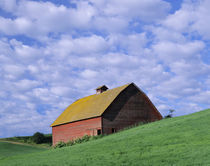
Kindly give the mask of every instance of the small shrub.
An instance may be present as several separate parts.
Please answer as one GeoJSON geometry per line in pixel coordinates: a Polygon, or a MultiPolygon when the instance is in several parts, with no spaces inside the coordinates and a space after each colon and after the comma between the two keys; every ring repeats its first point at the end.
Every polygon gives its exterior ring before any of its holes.
{"type": "Polygon", "coordinates": [[[28,144],[32,143],[33,143],[33,142],[32,138],[28,138],[26,141],[26,143],[30,143],[28,144]]]}
{"type": "Polygon", "coordinates": [[[173,117],[173,113],[176,111],[172,109],[170,109],[168,115],[167,115],[163,118],[172,118],[173,117]]]}
{"type": "Polygon", "coordinates": [[[101,135],[93,136],[86,135],[81,138],[78,138],[74,140],[71,141],[71,140],[66,143],[62,141],[58,143],[54,146],[55,150],[57,148],[60,148],[68,146],[72,146],[76,144],[80,144],[84,142],[87,142],[91,140],[95,140],[103,137],[105,135],[101,135]]]}
{"type": "Polygon", "coordinates": [[[41,132],[36,132],[32,137],[33,142],[37,144],[40,144],[45,142],[45,138],[44,134],[40,133],[41,132]]]}
{"type": "Polygon", "coordinates": [[[82,142],[86,142],[90,140],[91,136],[87,135],[86,135],[82,137],[82,142]]]}
{"type": "Polygon", "coordinates": [[[103,137],[105,135],[97,135],[96,136],[92,136],[91,135],[90,140],[95,140],[103,137]]]}
{"type": "Polygon", "coordinates": [[[67,142],[66,145],[67,146],[73,146],[74,145],[74,141],[71,141],[71,140],[67,142]]]}
{"type": "Polygon", "coordinates": [[[78,144],[82,143],[82,139],[80,138],[78,138],[74,140],[74,144],[78,144]]]}
{"type": "Polygon", "coordinates": [[[67,146],[67,144],[65,142],[61,141],[55,145],[54,148],[56,149],[57,148],[61,148],[67,146]]]}

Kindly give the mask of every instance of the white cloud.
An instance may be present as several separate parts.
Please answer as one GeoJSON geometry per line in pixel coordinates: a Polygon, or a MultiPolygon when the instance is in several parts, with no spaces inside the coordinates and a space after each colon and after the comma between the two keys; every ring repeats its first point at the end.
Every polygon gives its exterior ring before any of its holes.
{"type": "Polygon", "coordinates": [[[94,8],[86,2],[78,2],[76,9],[72,8],[68,8],[62,5],[58,6],[50,2],[45,2],[27,1],[22,0],[18,4],[15,11],[11,11],[17,18],[12,19],[0,17],[0,22],[1,26],[0,28],[0,32],[4,33],[8,35],[13,35],[22,34],[34,38],[41,40],[45,40],[47,36],[50,32],[55,33],[63,32],[64,31],[68,32],[72,32],[74,28],[87,28],[92,17],[94,16],[95,12],[94,8]]]}
{"type": "Polygon", "coordinates": [[[93,23],[96,30],[100,30],[108,32],[120,32],[124,30],[128,27],[128,21],[118,17],[98,17],[96,18],[95,18],[93,23]]]}
{"type": "Polygon", "coordinates": [[[208,105],[210,104],[210,99],[209,101],[210,95],[210,90],[206,90],[208,91],[203,91],[199,93],[196,94],[196,95],[188,97],[190,98],[188,99],[194,102],[198,102],[203,104],[208,105]]]}
{"type": "Polygon", "coordinates": [[[111,50],[115,51],[120,48],[121,51],[128,50],[130,54],[140,54],[145,50],[143,50],[145,47],[148,41],[148,40],[145,33],[132,33],[134,34],[129,34],[125,35],[121,34],[112,34],[108,36],[108,40],[111,50]]]}
{"type": "Polygon", "coordinates": [[[190,0],[188,1],[184,1],[180,10],[176,11],[174,14],[170,15],[169,15],[167,19],[163,21],[163,25],[169,27],[167,28],[173,29],[182,33],[191,33],[193,34],[195,32],[199,33],[204,39],[210,39],[210,34],[209,30],[210,26],[210,19],[209,12],[210,2],[207,0],[202,0],[196,1],[190,0]]]}
{"type": "Polygon", "coordinates": [[[59,40],[54,43],[51,43],[46,51],[47,54],[52,54],[57,55],[56,58],[61,59],[72,56],[76,54],[77,55],[87,56],[90,54],[94,54],[98,52],[102,52],[106,50],[108,47],[108,45],[106,41],[103,37],[94,35],[91,35],[93,36],[74,38],[76,39],[74,39],[68,36],[64,36],[59,40]]]}
{"type": "Polygon", "coordinates": [[[158,0],[145,0],[141,1],[135,0],[124,0],[120,1],[116,0],[106,1],[100,1],[100,3],[94,0],[90,0],[94,3],[104,11],[104,14],[107,16],[118,16],[126,18],[128,17],[136,19],[139,19],[147,22],[148,21],[153,21],[161,18],[164,17],[170,8],[170,4],[164,1],[158,0]],[[158,9],[157,7],[158,5],[158,9]]]}
{"type": "Polygon", "coordinates": [[[5,128],[4,133],[0,136],[29,135],[36,131],[50,132],[50,125],[55,119],[70,103],[79,98],[95,93],[94,89],[100,85],[106,84],[110,89],[133,81],[146,92],[164,116],[169,109],[175,109],[178,116],[200,110],[208,106],[210,74],[210,66],[207,60],[209,51],[208,20],[208,1],[201,1],[197,3],[193,1],[184,1],[181,8],[169,15],[170,4],[162,0],[126,1],[106,1],[102,0],[80,1],[72,1],[74,8],[56,4],[51,2],[19,0],[17,4],[15,1],[0,1],[0,8],[9,13],[8,17],[0,16],[0,78],[1,82],[0,93],[0,122],[0,129],[5,128]],[[201,39],[198,34],[202,35],[201,39]]]}
{"type": "Polygon", "coordinates": [[[81,1],[75,2],[76,8],[69,8],[62,5],[56,5],[50,2],[25,1],[23,0],[16,4],[15,2],[10,4],[5,1],[2,4],[2,6],[12,6],[8,8],[12,8],[16,5],[15,10],[7,10],[17,17],[17,18],[12,19],[0,17],[0,22],[2,26],[0,27],[0,31],[8,35],[12,35],[21,34],[41,40],[46,40],[47,35],[51,32],[52,33],[66,32],[71,34],[76,32],[74,30],[75,28],[82,29],[91,29],[104,30],[110,32],[117,32],[123,30],[128,26],[130,21],[137,20],[150,21],[156,21],[165,17],[167,12],[170,8],[170,4],[161,0],[138,1],[134,0],[130,1],[126,0],[120,1],[108,1],[100,2],[103,4],[103,8],[98,6],[98,2],[90,1],[92,4],[87,1],[81,1]],[[159,6],[158,8],[155,6],[159,6]]]}
{"type": "Polygon", "coordinates": [[[179,61],[172,63],[171,63],[170,67],[172,72],[176,73],[178,75],[183,75],[189,78],[190,77],[197,77],[207,75],[210,71],[210,66],[207,65],[201,62],[203,61],[199,60],[192,62],[185,60],[187,61],[179,61]]]}
{"type": "Polygon", "coordinates": [[[19,76],[24,73],[24,67],[19,65],[11,64],[6,65],[8,64],[6,64],[3,69],[4,69],[5,75],[7,74],[12,75],[16,77],[19,76]]]}
{"type": "Polygon", "coordinates": [[[40,83],[39,81],[31,80],[24,79],[19,81],[18,80],[15,84],[14,82],[16,88],[21,91],[23,91],[27,90],[32,89],[37,86],[41,84],[40,83]]]}
{"type": "Polygon", "coordinates": [[[193,15],[194,17],[194,10],[192,5],[190,4],[185,4],[185,2],[182,6],[182,8],[174,13],[175,14],[169,15],[167,19],[163,21],[163,25],[167,26],[168,28],[173,29],[180,32],[187,32],[185,31],[189,30],[189,26],[194,20],[193,15]]]}
{"type": "Polygon", "coordinates": [[[154,53],[158,55],[161,60],[167,63],[173,62],[175,61],[179,61],[183,59],[198,59],[199,57],[199,53],[204,47],[205,46],[203,42],[199,41],[195,41],[191,42],[180,43],[168,42],[161,42],[154,45],[154,53]]]}
{"type": "Polygon", "coordinates": [[[209,13],[210,3],[208,0],[205,0],[198,3],[198,8],[196,3],[195,6],[196,4],[196,10],[194,15],[195,19],[195,21],[193,25],[192,24],[192,29],[195,30],[196,30],[202,35],[204,39],[210,39],[210,30],[209,32],[210,26],[210,17],[209,13]]]}
{"type": "Polygon", "coordinates": [[[91,70],[87,69],[88,70],[84,70],[81,74],[82,77],[89,79],[95,77],[99,76],[98,75],[96,71],[91,70]]]}
{"type": "Polygon", "coordinates": [[[51,88],[51,92],[55,94],[55,95],[62,96],[64,97],[69,95],[71,91],[70,87],[56,86],[55,86],[51,88]]]}
{"type": "Polygon", "coordinates": [[[39,59],[41,55],[42,57],[44,56],[43,52],[39,51],[43,48],[36,49],[38,48],[34,48],[26,45],[22,45],[20,46],[15,46],[14,49],[16,57],[17,58],[21,60],[22,62],[26,62],[26,63],[36,60],[34,59],[39,59]]]}
{"type": "Polygon", "coordinates": [[[152,26],[150,27],[151,26],[144,28],[147,29],[151,31],[152,31],[152,32],[155,36],[157,41],[168,42],[181,43],[186,42],[186,39],[182,33],[175,31],[173,29],[160,26],[156,27],[157,26],[152,26]]]}
{"type": "Polygon", "coordinates": [[[8,0],[10,1],[6,0],[1,0],[0,3],[0,8],[1,8],[9,12],[11,12],[15,10],[16,6],[16,0],[8,0]]]}
{"type": "Polygon", "coordinates": [[[39,71],[38,67],[34,65],[30,65],[26,68],[33,74],[37,74],[39,71]]]}

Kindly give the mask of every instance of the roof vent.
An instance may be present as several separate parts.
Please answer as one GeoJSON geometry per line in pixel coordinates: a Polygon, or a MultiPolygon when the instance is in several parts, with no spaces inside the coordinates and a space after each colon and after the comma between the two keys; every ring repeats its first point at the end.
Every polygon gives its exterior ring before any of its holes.
{"type": "Polygon", "coordinates": [[[103,85],[97,88],[96,89],[96,94],[99,94],[107,90],[109,88],[105,85],[103,85]]]}

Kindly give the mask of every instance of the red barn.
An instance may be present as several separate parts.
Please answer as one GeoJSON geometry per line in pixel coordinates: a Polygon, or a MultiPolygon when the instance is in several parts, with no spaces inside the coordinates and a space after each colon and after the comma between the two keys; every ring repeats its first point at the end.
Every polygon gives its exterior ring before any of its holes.
{"type": "Polygon", "coordinates": [[[122,86],[108,90],[108,88],[104,85],[96,89],[96,94],[85,97],[77,100],[68,107],[54,122],[51,126],[52,127],[53,145],[61,141],[68,142],[66,141],[72,140],[85,135],[92,135],[109,134],[120,130],[126,127],[137,124],[141,122],[150,122],[162,119],[161,115],[147,96],[133,83],[122,86]]]}

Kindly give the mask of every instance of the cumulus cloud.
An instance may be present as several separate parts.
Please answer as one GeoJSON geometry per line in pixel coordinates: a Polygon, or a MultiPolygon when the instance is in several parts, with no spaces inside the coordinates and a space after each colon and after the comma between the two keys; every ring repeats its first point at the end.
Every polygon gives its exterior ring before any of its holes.
{"type": "Polygon", "coordinates": [[[194,96],[191,96],[188,98],[194,102],[198,102],[203,104],[208,105],[210,104],[209,97],[210,99],[210,91],[208,90],[206,91],[200,91],[202,92],[198,93],[194,96]]]}
{"type": "Polygon", "coordinates": [[[56,34],[60,32],[70,33],[71,34],[76,33],[75,28],[81,29],[91,29],[99,31],[116,32],[124,30],[129,27],[129,24],[138,20],[146,22],[156,21],[161,19],[165,17],[170,8],[170,4],[161,0],[138,1],[134,0],[130,1],[125,0],[121,1],[99,1],[101,2],[93,1],[75,1],[74,3],[76,7],[67,7],[63,5],[57,5],[50,2],[46,2],[28,1],[22,0],[17,3],[14,1],[8,2],[3,0],[0,7],[5,10],[12,13],[16,18],[8,18],[0,17],[0,22],[2,26],[0,28],[0,32],[4,33],[8,35],[13,35],[22,34],[34,38],[41,40],[46,40],[47,35],[50,33],[56,34]],[[155,6],[159,6],[158,8],[155,6]]]}
{"type": "MultiPolygon", "coordinates": [[[[56,5],[50,2],[44,2],[28,1],[20,0],[16,7],[16,10],[10,11],[10,12],[17,17],[13,18],[8,18],[0,17],[0,25],[1,23],[0,32],[9,35],[24,35],[41,40],[45,40],[48,34],[51,33],[68,32],[72,32],[74,28],[87,28],[91,19],[95,13],[94,8],[86,2],[77,2],[77,8],[68,8],[62,5],[56,5]]],[[[4,2],[2,6],[6,10],[4,6],[7,6],[8,2],[4,2]]]]}
{"type": "Polygon", "coordinates": [[[16,88],[21,91],[24,91],[29,89],[33,89],[33,87],[35,87],[39,85],[41,83],[37,82],[39,81],[31,80],[24,79],[19,81],[15,83],[14,83],[16,88]]]}
{"type": "Polygon", "coordinates": [[[131,82],[135,82],[151,99],[163,115],[167,114],[169,109],[176,109],[176,115],[183,115],[203,109],[209,106],[210,65],[208,60],[209,40],[208,22],[209,16],[208,8],[209,4],[208,0],[198,1],[183,1],[181,7],[173,13],[169,13],[172,4],[161,0],[129,1],[125,0],[119,1],[90,0],[73,1],[67,6],[47,1],[4,1],[0,1],[0,7],[4,13],[0,18],[0,78],[1,82],[0,91],[0,122],[1,137],[20,135],[30,135],[37,131],[47,133],[51,131],[49,126],[64,109],[76,99],[95,93],[94,89],[100,85],[106,84],[110,89],[131,82]]]}
{"type": "Polygon", "coordinates": [[[180,10],[176,11],[174,14],[170,15],[163,21],[163,25],[171,29],[173,29],[182,33],[197,33],[203,37],[205,39],[209,39],[210,37],[209,29],[210,27],[209,21],[210,19],[209,12],[210,2],[207,0],[203,0],[195,1],[189,0],[191,1],[184,1],[180,10]]]}
{"type": "Polygon", "coordinates": [[[118,16],[129,19],[129,21],[133,19],[140,19],[140,20],[148,22],[149,21],[154,21],[160,19],[166,15],[170,8],[170,4],[164,1],[158,0],[149,0],[145,1],[131,0],[130,1],[124,0],[120,1],[116,0],[104,1],[97,2],[96,0],[91,0],[91,2],[97,6],[99,8],[103,10],[103,14],[107,16],[118,16]],[[159,6],[158,8],[156,7],[159,6]]]}
{"type": "Polygon", "coordinates": [[[11,12],[15,10],[17,3],[16,5],[16,0],[9,0],[11,1],[5,0],[1,0],[0,3],[0,8],[4,9],[6,11],[11,12]]]}
{"type": "Polygon", "coordinates": [[[171,42],[160,42],[154,45],[154,52],[159,55],[160,58],[164,61],[169,62],[178,61],[182,59],[187,59],[196,58],[196,60],[198,55],[199,57],[199,53],[204,47],[204,43],[200,41],[194,41],[192,42],[179,43],[171,42]]]}

